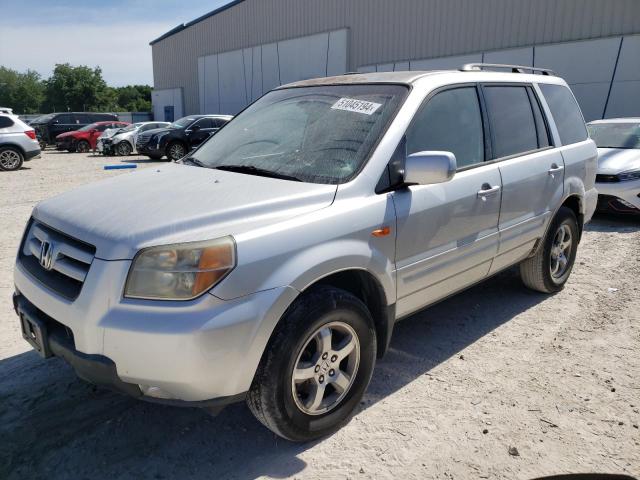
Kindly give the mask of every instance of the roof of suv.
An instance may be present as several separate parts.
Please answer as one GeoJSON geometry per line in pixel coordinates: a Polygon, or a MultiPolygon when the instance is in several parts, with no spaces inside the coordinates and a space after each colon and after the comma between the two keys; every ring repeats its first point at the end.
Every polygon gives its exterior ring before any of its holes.
{"type": "Polygon", "coordinates": [[[278,88],[344,84],[381,83],[396,83],[409,85],[424,77],[439,75],[454,75],[460,79],[466,78],[470,81],[480,81],[484,77],[489,81],[495,81],[497,77],[501,81],[510,82],[531,82],[533,76],[537,82],[544,83],[557,83],[551,79],[559,79],[561,77],[536,74],[473,70],[468,71],[456,70],[435,70],[433,71],[408,71],[386,72],[354,73],[348,73],[343,75],[305,80],[295,82],[284,85],[278,88]]]}

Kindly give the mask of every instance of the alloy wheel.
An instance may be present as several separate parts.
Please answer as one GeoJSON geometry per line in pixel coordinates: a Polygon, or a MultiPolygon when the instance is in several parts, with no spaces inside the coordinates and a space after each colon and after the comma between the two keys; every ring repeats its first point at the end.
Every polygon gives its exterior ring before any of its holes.
{"type": "Polygon", "coordinates": [[[346,323],[337,321],[322,326],[307,338],[296,360],[292,374],[291,383],[292,393],[296,406],[303,412],[309,415],[321,415],[337,407],[354,383],[360,361],[360,342],[354,329],[346,323]]]}
{"type": "Polygon", "coordinates": [[[572,243],[572,235],[570,227],[566,224],[560,225],[555,233],[551,249],[550,270],[552,278],[557,279],[562,278],[569,268],[571,255],[573,246],[572,243]]]}
{"type": "Polygon", "coordinates": [[[186,154],[185,149],[181,144],[177,143],[176,143],[172,145],[171,146],[169,150],[169,155],[172,160],[178,160],[183,157],[186,154]]]}
{"type": "Polygon", "coordinates": [[[13,170],[17,168],[20,164],[20,159],[21,161],[20,155],[16,152],[12,150],[5,150],[0,153],[0,168],[7,170],[13,170]]]}

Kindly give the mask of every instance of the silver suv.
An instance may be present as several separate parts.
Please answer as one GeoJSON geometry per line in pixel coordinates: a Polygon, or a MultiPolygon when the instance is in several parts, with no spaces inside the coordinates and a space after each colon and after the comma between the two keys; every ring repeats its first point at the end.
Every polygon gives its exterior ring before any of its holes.
{"type": "Polygon", "coordinates": [[[350,75],[304,81],[277,88],[247,108],[200,148],[180,161],[84,186],[38,204],[26,229],[15,267],[15,303],[25,339],[44,356],[63,356],[83,379],[147,400],[213,408],[244,399],[259,420],[282,437],[300,442],[325,435],[345,424],[367,388],[375,363],[387,350],[395,322],[512,265],[519,265],[524,285],[546,293],[561,290],[570,275],[584,223],[590,220],[596,205],[596,147],[588,136],[580,110],[565,81],[547,72],[528,74],[514,67],[514,73],[491,71],[482,65],[467,65],[461,71],[399,72],[350,75]]]}

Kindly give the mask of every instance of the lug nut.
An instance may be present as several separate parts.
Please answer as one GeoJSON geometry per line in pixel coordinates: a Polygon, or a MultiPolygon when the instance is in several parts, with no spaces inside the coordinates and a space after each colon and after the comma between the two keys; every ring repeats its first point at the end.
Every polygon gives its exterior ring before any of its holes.
{"type": "Polygon", "coordinates": [[[334,376],[335,372],[332,368],[329,372],[329,376],[334,376]]]}
{"type": "Polygon", "coordinates": [[[323,383],[324,381],[324,376],[322,375],[320,375],[319,380],[320,383],[323,383]]]}
{"type": "Polygon", "coordinates": [[[336,361],[338,357],[336,356],[338,355],[334,355],[331,357],[331,361],[334,362],[336,361]]]}
{"type": "Polygon", "coordinates": [[[328,356],[328,353],[324,352],[326,353],[323,353],[322,357],[323,361],[324,359],[325,361],[328,356]]]}
{"type": "Polygon", "coordinates": [[[320,367],[319,365],[316,365],[314,371],[315,369],[316,374],[318,371],[319,373],[320,367]]]}

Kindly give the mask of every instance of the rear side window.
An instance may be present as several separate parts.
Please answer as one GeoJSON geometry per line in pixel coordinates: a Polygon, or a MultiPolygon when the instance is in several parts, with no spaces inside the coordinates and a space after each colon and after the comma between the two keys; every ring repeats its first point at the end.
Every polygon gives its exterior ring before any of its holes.
{"type": "Polygon", "coordinates": [[[89,115],[83,114],[76,114],[75,117],[78,123],[86,125],[87,124],[92,123],[91,119],[90,119],[89,115]]]}
{"type": "Polygon", "coordinates": [[[9,117],[4,116],[0,116],[0,128],[7,128],[13,126],[14,124],[13,120],[9,117]]]}
{"type": "Polygon", "coordinates": [[[558,130],[562,144],[565,145],[580,142],[587,139],[587,132],[581,112],[575,99],[568,88],[561,85],[538,84],[546,100],[558,130]]]}
{"type": "Polygon", "coordinates": [[[456,157],[458,167],[464,167],[484,162],[484,136],[481,113],[477,93],[475,87],[463,87],[444,91],[435,95],[425,104],[417,114],[407,132],[407,154],[423,151],[448,151],[453,153],[456,157]]]}
{"type": "Polygon", "coordinates": [[[491,131],[493,139],[493,158],[505,157],[538,149],[538,141],[535,121],[526,86],[488,86],[483,89],[489,118],[491,125],[491,131]]]}
{"type": "Polygon", "coordinates": [[[208,118],[203,118],[199,120],[192,126],[197,126],[201,129],[208,129],[213,128],[212,119],[208,118]]]}
{"type": "Polygon", "coordinates": [[[72,115],[70,114],[62,114],[57,116],[54,120],[56,122],[60,124],[71,124],[76,123],[72,115]]]}

